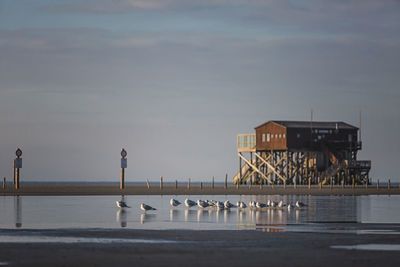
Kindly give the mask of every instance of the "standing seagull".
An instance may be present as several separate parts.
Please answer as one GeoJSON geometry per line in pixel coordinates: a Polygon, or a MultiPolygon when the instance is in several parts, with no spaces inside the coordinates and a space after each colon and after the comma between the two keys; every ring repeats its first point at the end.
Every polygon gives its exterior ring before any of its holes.
{"type": "Polygon", "coordinates": [[[180,205],[182,203],[177,200],[172,198],[171,200],[170,198],[170,204],[172,207],[176,207],[180,205]]]}
{"type": "Polygon", "coordinates": [[[125,201],[121,200],[120,201],[116,201],[117,206],[122,209],[125,208],[129,208],[131,207],[127,205],[125,201]]]}
{"type": "Polygon", "coordinates": [[[204,208],[208,207],[210,205],[208,203],[202,200],[197,200],[197,204],[199,207],[203,209],[204,208]]]}
{"type": "Polygon", "coordinates": [[[152,210],[156,210],[156,209],[150,206],[143,203],[142,202],[140,208],[144,211],[152,210]]]}
{"type": "Polygon", "coordinates": [[[217,201],[215,206],[216,206],[218,210],[223,210],[225,207],[223,202],[219,201],[217,201]]]}
{"type": "Polygon", "coordinates": [[[236,203],[237,207],[242,208],[246,208],[247,206],[244,202],[240,201],[239,201],[236,203]]]}
{"type": "Polygon", "coordinates": [[[195,202],[191,200],[186,198],[184,202],[185,206],[189,208],[191,208],[191,207],[196,205],[196,202],[195,202]]]}
{"type": "Polygon", "coordinates": [[[235,207],[236,206],[232,204],[232,202],[231,204],[229,200],[226,200],[224,203],[224,207],[228,209],[235,207]]]}
{"type": "Polygon", "coordinates": [[[268,206],[267,205],[263,203],[259,202],[256,202],[256,207],[262,209],[260,208],[264,208],[268,206]]]}
{"type": "Polygon", "coordinates": [[[290,210],[295,208],[294,205],[290,204],[289,203],[287,207],[289,211],[290,210]]]}
{"type": "Polygon", "coordinates": [[[306,206],[305,204],[299,201],[296,202],[296,207],[298,208],[302,208],[306,206]]]}

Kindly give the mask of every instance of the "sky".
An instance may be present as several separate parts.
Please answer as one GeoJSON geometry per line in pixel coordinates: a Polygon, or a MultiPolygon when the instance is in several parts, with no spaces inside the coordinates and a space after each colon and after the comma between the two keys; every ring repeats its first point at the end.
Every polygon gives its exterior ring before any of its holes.
{"type": "Polygon", "coordinates": [[[400,182],[398,170],[400,146],[400,1],[390,0],[264,0],[210,0],[196,1],[174,0],[18,0],[0,0],[0,175],[12,179],[12,159],[18,146],[23,150],[22,181],[118,181],[120,173],[120,149],[125,148],[128,153],[127,181],[158,180],[161,175],[167,181],[188,179],[207,181],[213,176],[221,182],[227,172],[230,178],[237,172],[239,163],[236,148],[236,135],[240,133],[254,133],[254,127],[270,120],[309,120],[313,109],[313,119],[319,121],[344,121],[359,127],[359,113],[362,113],[362,149],[358,158],[372,160],[371,178],[400,182]]]}

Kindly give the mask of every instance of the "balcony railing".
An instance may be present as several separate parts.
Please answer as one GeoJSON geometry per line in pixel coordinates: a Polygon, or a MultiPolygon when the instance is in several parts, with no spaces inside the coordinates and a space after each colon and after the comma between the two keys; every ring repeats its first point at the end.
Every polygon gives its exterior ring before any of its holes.
{"type": "Polygon", "coordinates": [[[256,135],[254,134],[239,134],[237,137],[237,148],[238,152],[250,152],[255,151],[256,145],[256,135]]]}

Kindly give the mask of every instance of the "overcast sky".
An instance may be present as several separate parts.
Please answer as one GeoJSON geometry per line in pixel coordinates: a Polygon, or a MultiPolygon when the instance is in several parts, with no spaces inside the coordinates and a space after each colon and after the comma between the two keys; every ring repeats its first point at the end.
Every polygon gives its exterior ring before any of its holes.
{"type": "Polygon", "coordinates": [[[362,133],[363,149],[358,158],[372,160],[372,178],[399,180],[400,146],[400,1],[382,0],[305,0],[208,0],[198,1],[168,0],[35,0],[0,0],[0,176],[12,177],[12,161],[17,145],[23,149],[22,181],[118,181],[120,173],[119,153],[123,146],[128,152],[127,181],[157,180],[162,175],[169,181],[177,179],[210,180],[213,175],[221,182],[226,172],[230,177],[239,170],[235,136],[239,133],[254,133],[254,127],[269,120],[309,120],[312,108],[315,120],[343,121],[359,126],[358,113],[362,111],[362,133]]]}

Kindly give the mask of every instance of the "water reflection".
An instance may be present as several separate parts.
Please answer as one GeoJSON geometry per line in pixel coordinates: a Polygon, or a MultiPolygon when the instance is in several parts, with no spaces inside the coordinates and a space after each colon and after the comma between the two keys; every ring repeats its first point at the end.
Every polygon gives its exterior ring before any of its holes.
{"type": "Polygon", "coordinates": [[[178,218],[180,211],[176,209],[172,208],[170,210],[170,220],[172,223],[175,219],[176,222],[178,219],[178,218]]]}
{"type": "MultiPolygon", "coordinates": [[[[156,208],[156,211],[144,213],[138,208],[143,200],[144,196],[129,196],[129,203],[130,209],[121,210],[115,206],[116,196],[79,196],[75,197],[47,196],[4,196],[0,202],[0,228],[28,228],[91,227],[124,227],[149,229],[250,229],[269,228],[269,231],[295,224],[335,222],[357,222],[398,223],[400,219],[400,213],[394,212],[400,204],[400,196],[364,196],[360,197],[346,196],[287,196],[255,195],[253,196],[211,196],[219,201],[230,200],[231,202],[242,201],[246,203],[250,201],[257,201],[265,203],[269,200],[293,203],[300,200],[308,205],[305,209],[276,209],[240,209],[220,210],[209,208],[203,210],[196,207],[188,209],[182,206],[172,209],[168,202],[169,197],[151,196],[145,196],[145,201],[156,208]],[[140,222],[128,224],[128,220],[140,222]],[[24,220],[22,225],[22,215],[24,220]]],[[[121,200],[125,200],[125,196],[121,196],[121,200]]],[[[186,198],[178,196],[179,200],[186,198]]],[[[206,196],[199,196],[199,198],[206,198],[206,196]]]]}
{"type": "Polygon", "coordinates": [[[191,221],[195,221],[195,219],[197,215],[197,211],[192,209],[185,209],[184,214],[184,221],[186,222],[191,221]]]}
{"type": "Polygon", "coordinates": [[[127,211],[126,211],[123,209],[119,209],[117,212],[116,217],[116,221],[120,223],[120,225],[122,228],[127,227],[127,211]]]}
{"type": "Polygon", "coordinates": [[[15,227],[17,228],[21,228],[22,226],[22,198],[21,200],[20,196],[15,196],[14,199],[14,209],[15,227]]]}
{"type": "Polygon", "coordinates": [[[156,214],[154,214],[142,213],[140,216],[140,223],[143,224],[149,222],[156,221],[156,214]]]}

